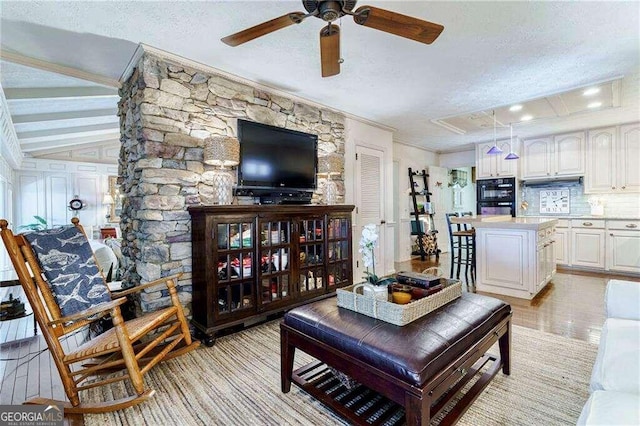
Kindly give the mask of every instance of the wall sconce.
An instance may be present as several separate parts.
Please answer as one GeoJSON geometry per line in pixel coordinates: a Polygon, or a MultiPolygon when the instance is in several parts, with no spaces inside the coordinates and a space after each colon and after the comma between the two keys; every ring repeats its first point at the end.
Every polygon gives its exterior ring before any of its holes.
{"type": "Polygon", "coordinates": [[[102,204],[106,206],[107,208],[106,207],[107,215],[106,213],[105,217],[107,220],[107,222],[110,222],[111,216],[111,206],[115,203],[112,195],[108,193],[105,193],[103,197],[102,204]]]}
{"type": "Polygon", "coordinates": [[[239,164],[239,141],[235,138],[224,136],[214,136],[204,140],[204,147],[203,160],[205,164],[216,166],[217,168],[212,175],[212,181],[214,200],[214,204],[227,205],[232,204],[233,194],[233,177],[229,170],[224,167],[232,167],[239,164]]]}
{"type": "Polygon", "coordinates": [[[330,154],[319,158],[318,171],[318,176],[328,178],[323,188],[323,192],[324,202],[329,205],[337,204],[338,194],[337,184],[332,180],[332,176],[339,175],[341,174],[343,163],[343,157],[334,154],[330,154]]]}

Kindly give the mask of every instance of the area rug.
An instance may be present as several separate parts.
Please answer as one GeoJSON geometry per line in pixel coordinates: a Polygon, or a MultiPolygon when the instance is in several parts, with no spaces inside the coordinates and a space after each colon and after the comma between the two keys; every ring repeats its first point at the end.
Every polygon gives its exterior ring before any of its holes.
{"type": "MultiPolygon", "coordinates": [[[[145,378],[147,386],[157,392],[151,400],[137,406],[112,413],[85,416],[86,425],[340,425],[347,424],[293,384],[290,394],[280,392],[280,370],[279,321],[276,320],[218,339],[213,347],[203,347],[188,354],[156,366],[145,378]]],[[[575,424],[581,409],[588,396],[588,383],[597,347],[588,343],[513,325],[512,348],[512,374],[506,377],[500,372],[461,419],[459,425],[560,425],[575,424]]],[[[92,389],[83,395],[84,400],[101,401],[124,396],[125,385],[121,382],[110,385],[107,389],[92,389]]],[[[298,350],[296,356],[296,368],[311,362],[312,358],[298,350]]],[[[498,353],[496,345],[491,352],[498,353]]]]}

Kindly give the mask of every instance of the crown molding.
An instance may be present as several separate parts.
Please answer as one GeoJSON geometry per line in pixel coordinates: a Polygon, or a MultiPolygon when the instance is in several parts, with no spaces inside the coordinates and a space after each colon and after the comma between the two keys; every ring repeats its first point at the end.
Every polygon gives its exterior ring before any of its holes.
{"type": "Polygon", "coordinates": [[[0,59],[9,61],[10,62],[46,71],[64,75],[71,77],[93,82],[102,85],[119,89],[121,85],[119,81],[111,78],[70,67],[56,64],[42,60],[22,55],[12,51],[4,50],[0,50],[0,59]]]}
{"type": "Polygon", "coordinates": [[[130,78],[138,64],[145,52],[145,44],[139,43],[137,47],[122,73],[119,82],[121,86],[125,82],[130,78]]]}
{"type": "Polygon", "coordinates": [[[273,93],[278,96],[286,97],[294,101],[306,104],[322,110],[328,110],[342,115],[346,118],[348,118],[388,131],[394,132],[397,129],[350,113],[292,94],[277,88],[242,77],[202,63],[163,50],[143,43],[140,43],[126,67],[120,80],[120,84],[124,83],[133,73],[134,70],[145,53],[150,54],[162,60],[178,65],[188,67],[203,73],[217,75],[238,83],[250,86],[256,89],[273,93]]]}

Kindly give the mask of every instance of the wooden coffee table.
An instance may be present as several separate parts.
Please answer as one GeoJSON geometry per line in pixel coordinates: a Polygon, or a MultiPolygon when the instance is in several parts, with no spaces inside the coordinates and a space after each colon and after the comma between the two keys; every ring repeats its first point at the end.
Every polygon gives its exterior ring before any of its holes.
{"type": "Polygon", "coordinates": [[[498,299],[463,292],[462,297],[403,327],[392,325],[337,306],[335,297],[296,308],[286,314],[281,325],[281,386],[284,393],[289,393],[292,381],[352,424],[381,424],[385,422],[413,425],[428,425],[433,418],[444,410],[446,414],[439,424],[453,424],[459,419],[501,368],[504,374],[510,374],[511,307],[498,299]],[[295,349],[299,349],[319,360],[293,371],[295,349]],[[339,370],[359,383],[352,388],[346,388],[328,367],[339,370]],[[454,405],[450,404],[475,375],[481,376],[454,405]],[[497,341],[499,342],[500,357],[485,353],[497,341]]]}

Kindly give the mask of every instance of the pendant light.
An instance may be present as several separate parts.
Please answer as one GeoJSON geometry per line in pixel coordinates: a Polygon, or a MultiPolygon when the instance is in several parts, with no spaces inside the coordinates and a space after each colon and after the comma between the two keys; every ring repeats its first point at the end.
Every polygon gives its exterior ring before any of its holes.
{"type": "Polygon", "coordinates": [[[495,110],[493,110],[494,131],[494,143],[493,145],[487,153],[487,154],[491,155],[504,153],[503,152],[497,145],[496,136],[496,121],[495,110]]]}
{"type": "Polygon", "coordinates": [[[508,155],[503,159],[508,160],[515,160],[519,159],[519,157],[513,150],[513,132],[512,125],[510,122],[510,151],[508,155]]]}

